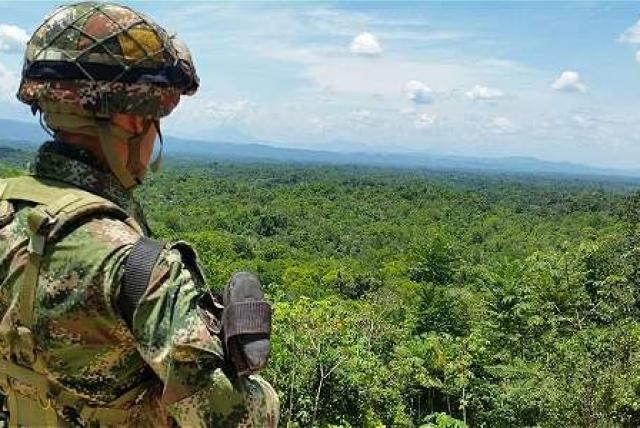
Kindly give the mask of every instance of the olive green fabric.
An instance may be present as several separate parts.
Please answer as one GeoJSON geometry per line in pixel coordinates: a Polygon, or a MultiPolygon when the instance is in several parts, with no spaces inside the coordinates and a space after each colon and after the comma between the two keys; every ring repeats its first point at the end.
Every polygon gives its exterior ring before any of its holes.
{"type": "MultiPolygon", "coordinates": [[[[35,294],[37,289],[42,258],[48,243],[54,243],[61,232],[69,223],[90,216],[106,215],[121,219],[137,233],[141,233],[141,229],[125,213],[112,203],[102,198],[63,183],[34,177],[24,176],[0,180],[0,199],[9,203],[23,202],[36,204],[27,215],[28,252],[27,261],[15,299],[0,321],[0,337],[2,341],[2,352],[4,359],[0,361],[0,384],[8,400],[11,426],[31,426],[44,423],[48,426],[60,425],[56,410],[62,411],[65,406],[72,408],[85,421],[105,426],[125,423],[133,406],[125,401],[117,401],[126,408],[89,406],[84,398],[67,389],[60,383],[46,375],[46,369],[39,357],[33,332],[35,294]],[[20,384],[31,388],[31,394],[23,392],[20,388],[20,384]]],[[[134,392],[140,392],[139,388],[134,388],[134,392]]]]}

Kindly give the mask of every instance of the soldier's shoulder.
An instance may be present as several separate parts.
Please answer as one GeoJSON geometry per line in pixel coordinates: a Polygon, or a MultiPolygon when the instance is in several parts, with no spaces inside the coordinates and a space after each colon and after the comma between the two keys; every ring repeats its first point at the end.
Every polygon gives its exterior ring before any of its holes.
{"type": "Polygon", "coordinates": [[[92,259],[106,256],[118,249],[129,247],[135,243],[141,236],[139,232],[124,221],[116,218],[112,218],[106,215],[101,215],[83,221],[71,228],[67,234],[55,244],[58,251],[70,251],[74,252],[76,257],[84,255],[92,259]]]}
{"type": "Polygon", "coordinates": [[[189,243],[185,241],[176,241],[178,242],[168,243],[165,246],[166,250],[165,255],[165,261],[170,262],[179,262],[183,268],[189,271],[194,280],[200,284],[204,284],[206,282],[204,273],[202,269],[202,265],[198,255],[194,247],[189,243]]]}

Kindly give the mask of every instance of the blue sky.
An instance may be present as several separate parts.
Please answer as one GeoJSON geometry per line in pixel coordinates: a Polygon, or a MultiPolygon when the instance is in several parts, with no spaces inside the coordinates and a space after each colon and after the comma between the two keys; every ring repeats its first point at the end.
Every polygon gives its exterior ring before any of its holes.
{"type": "MultiPolygon", "coordinates": [[[[186,137],[235,141],[252,140],[280,146],[334,150],[409,151],[476,156],[525,156],[617,167],[639,167],[640,159],[640,4],[617,2],[503,2],[389,3],[373,2],[220,3],[184,2],[124,2],[150,14],[162,25],[176,32],[190,46],[201,76],[202,88],[196,96],[185,99],[174,115],[162,122],[166,133],[186,137]]],[[[28,111],[14,100],[25,34],[31,32],[57,3],[21,1],[0,3],[0,117],[28,119],[28,111]]]]}

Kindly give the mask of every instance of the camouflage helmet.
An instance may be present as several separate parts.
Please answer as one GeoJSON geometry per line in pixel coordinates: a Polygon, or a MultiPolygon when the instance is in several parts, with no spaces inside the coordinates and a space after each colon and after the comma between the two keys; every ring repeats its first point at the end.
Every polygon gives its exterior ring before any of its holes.
{"type": "Polygon", "coordinates": [[[33,111],[51,111],[101,117],[107,117],[115,113],[133,114],[151,119],[158,119],[167,115],[177,106],[181,96],[194,94],[200,83],[189,52],[185,45],[146,16],[128,7],[111,3],[93,2],[83,2],[60,7],[51,13],[33,35],[27,44],[22,78],[17,96],[23,102],[31,106],[33,111]]]}

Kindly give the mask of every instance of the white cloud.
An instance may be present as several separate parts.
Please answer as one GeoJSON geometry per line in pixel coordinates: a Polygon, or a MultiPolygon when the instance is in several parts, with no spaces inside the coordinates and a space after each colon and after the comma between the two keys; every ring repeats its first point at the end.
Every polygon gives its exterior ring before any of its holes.
{"type": "Polygon", "coordinates": [[[484,59],[477,62],[477,66],[484,68],[488,68],[496,70],[506,70],[520,72],[530,72],[533,70],[531,68],[519,62],[511,60],[506,59],[494,58],[487,58],[489,59],[484,59]]]}
{"type": "Polygon", "coordinates": [[[619,36],[617,40],[621,43],[640,44],[640,20],[632,26],[627,29],[619,36]]]}
{"type": "Polygon", "coordinates": [[[433,102],[433,93],[432,89],[423,83],[415,80],[410,80],[405,86],[404,92],[405,92],[407,98],[414,103],[419,104],[428,104],[433,102]]]}
{"type": "Polygon", "coordinates": [[[437,120],[437,116],[427,113],[419,113],[416,117],[413,124],[416,129],[430,129],[435,125],[437,120]]]}
{"type": "Polygon", "coordinates": [[[404,116],[408,115],[412,115],[416,114],[416,111],[414,107],[402,107],[398,112],[399,114],[404,116]]]}
{"type": "Polygon", "coordinates": [[[220,102],[212,101],[207,103],[201,113],[208,119],[212,120],[221,124],[225,124],[230,121],[233,121],[247,111],[255,107],[255,104],[247,100],[239,100],[232,102],[220,102]]]}
{"type": "Polygon", "coordinates": [[[319,135],[327,133],[331,128],[327,121],[318,117],[311,117],[308,121],[308,129],[312,134],[319,135]]]}
{"type": "Polygon", "coordinates": [[[589,118],[579,114],[576,114],[572,116],[573,123],[580,128],[585,129],[589,129],[594,128],[595,125],[595,121],[591,118],[589,118]]]}
{"type": "Polygon", "coordinates": [[[380,43],[376,36],[372,34],[367,32],[363,32],[356,36],[352,41],[350,45],[350,51],[355,54],[363,56],[379,56],[382,52],[382,48],[380,43]]]}
{"type": "Polygon", "coordinates": [[[318,88],[330,86],[335,94],[345,93],[367,95],[382,95],[391,99],[397,99],[399,82],[407,82],[416,78],[414,76],[428,76],[429,80],[434,86],[445,87],[450,87],[461,82],[467,82],[470,74],[477,78],[477,71],[471,72],[467,67],[445,64],[431,64],[423,62],[405,61],[381,57],[377,60],[374,67],[367,61],[363,61],[358,58],[350,57],[346,58],[328,58],[323,62],[309,66],[306,70],[307,77],[314,82],[314,86],[318,88]]]}
{"type": "Polygon", "coordinates": [[[349,115],[353,129],[359,130],[372,127],[376,125],[377,119],[375,115],[371,111],[367,110],[358,110],[354,111],[349,115]]]}
{"type": "Polygon", "coordinates": [[[578,72],[574,71],[564,71],[554,82],[551,86],[554,90],[569,92],[579,92],[583,93],[587,92],[588,88],[581,78],[578,72]]]}
{"type": "Polygon", "coordinates": [[[504,97],[504,93],[500,90],[497,89],[479,85],[476,85],[470,90],[464,93],[466,97],[471,100],[489,100],[496,99],[504,97]]]}
{"type": "Polygon", "coordinates": [[[494,134],[500,135],[513,134],[518,132],[517,126],[509,119],[502,116],[498,116],[491,119],[485,126],[485,131],[494,134]]]}
{"type": "Polygon", "coordinates": [[[18,88],[19,82],[17,74],[13,72],[6,67],[0,62],[0,100],[5,101],[14,101],[16,92],[18,88]]]}
{"type": "Polygon", "coordinates": [[[29,36],[25,30],[17,26],[4,24],[0,24],[0,52],[5,52],[20,53],[24,51],[26,43],[29,40],[29,36]]]}
{"type": "Polygon", "coordinates": [[[249,100],[243,99],[228,102],[212,100],[207,100],[203,94],[200,94],[186,102],[180,103],[174,113],[168,117],[165,121],[167,128],[173,132],[182,135],[188,135],[217,128],[245,123],[255,114],[257,105],[249,100]]]}
{"type": "MultiPolygon", "coordinates": [[[[640,44],[640,19],[632,26],[627,29],[618,37],[617,41],[621,43],[636,44],[640,44]]],[[[635,57],[636,62],[640,62],[640,50],[636,52],[635,57]]]]}

